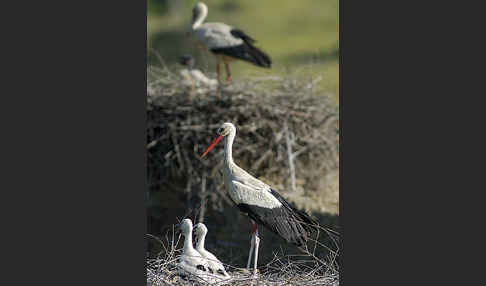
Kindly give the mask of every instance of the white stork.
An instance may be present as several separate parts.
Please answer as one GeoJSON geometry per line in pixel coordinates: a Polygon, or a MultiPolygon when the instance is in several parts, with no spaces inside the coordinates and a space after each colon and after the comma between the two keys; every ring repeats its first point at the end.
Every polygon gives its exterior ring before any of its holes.
{"type": "Polygon", "coordinates": [[[216,67],[217,76],[219,82],[220,66],[220,62],[223,61],[225,65],[227,78],[226,79],[227,82],[231,81],[231,75],[228,63],[238,59],[246,61],[258,66],[266,68],[270,68],[272,63],[269,56],[253,45],[256,41],[241,30],[223,23],[214,22],[214,23],[203,23],[208,13],[208,8],[204,3],[198,2],[194,7],[192,11],[192,18],[191,25],[192,31],[198,43],[208,50],[210,50],[216,57],[217,62],[216,67]]]}
{"type": "Polygon", "coordinates": [[[181,231],[185,238],[184,243],[182,254],[179,259],[179,262],[177,263],[178,273],[185,275],[193,275],[204,280],[214,282],[214,275],[210,274],[209,266],[206,259],[202,257],[200,253],[193,248],[192,239],[192,235],[193,225],[191,219],[185,219],[177,226],[181,231]]]}
{"type": "Polygon", "coordinates": [[[231,123],[225,123],[217,130],[218,136],[201,156],[202,159],[222,138],[225,138],[224,151],[224,164],[223,173],[225,186],[231,198],[241,212],[249,216],[252,224],[252,233],[251,244],[247,266],[249,270],[253,249],[255,253],[253,270],[255,275],[257,270],[257,265],[259,242],[257,223],[266,227],[287,241],[300,247],[305,245],[307,241],[309,233],[316,227],[317,222],[304,212],[296,209],[287,202],[277,191],[261,181],[255,178],[234,163],[232,155],[232,146],[236,133],[236,127],[231,123]]]}
{"type": "Polygon", "coordinates": [[[205,239],[208,229],[203,223],[199,223],[194,226],[194,232],[196,239],[196,249],[203,257],[207,259],[209,267],[213,272],[226,278],[230,278],[230,275],[226,271],[223,265],[215,255],[205,249],[205,239]]]}

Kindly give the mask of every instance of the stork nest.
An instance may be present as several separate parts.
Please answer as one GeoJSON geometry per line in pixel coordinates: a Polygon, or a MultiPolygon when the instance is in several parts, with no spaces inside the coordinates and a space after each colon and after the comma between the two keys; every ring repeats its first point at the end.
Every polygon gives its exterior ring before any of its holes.
{"type": "Polygon", "coordinates": [[[285,255],[280,252],[274,252],[273,257],[268,263],[259,265],[258,270],[258,275],[255,276],[245,268],[239,268],[225,263],[224,266],[231,278],[223,281],[210,283],[202,278],[191,274],[183,275],[179,274],[177,270],[177,264],[182,251],[183,238],[174,234],[174,229],[166,233],[165,237],[159,237],[148,235],[151,239],[157,241],[161,246],[161,250],[155,258],[147,258],[146,262],[147,278],[147,285],[153,286],[170,285],[186,286],[201,285],[226,285],[230,286],[263,285],[296,285],[301,286],[308,285],[339,286],[339,269],[338,256],[335,254],[327,256],[325,259],[318,258],[315,253],[320,252],[319,247],[297,256],[301,259],[296,259],[295,255],[285,255]]]}
{"type": "Polygon", "coordinates": [[[328,173],[339,168],[339,116],[337,106],[317,88],[319,79],[302,80],[291,76],[285,78],[273,77],[236,79],[231,84],[209,87],[181,80],[174,70],[167,67],[149,67],[147,74],[148,78],[147,91],[147,176],[149,188],[149,194],[166,190],[183,192],[189,196],[197,195],[203,200],[211,201],[213,208],[223,208],[222,201],[227,200],[222,184],[221,172],[223,161],[223,144],[218,145],[203,160],[199,157],[217,135],[216,130],[223,122],[231,122],[238,128],[233,147],[233,156],[236,163],[251,174],[271,185],[282,193],[305,193],[318,191],[320,179],[328,173]]]}
{"type": "Polygon", "coordinates": [[[277,286],[284,285],[295,285],[302,286],[306,285],[339,286],[339,270],[328,263],[321,265],[318,263],[313,263],[309,257],[310,262],[295,261],[290,257],[279,257],[275,256],[273,260],[260,268],[257,276],[255,277],[245,269],[236,268],[226,265],[227,270],[231,277],[230,279],[214,283],[210,283],[194,276],[182,276],[178,274],[175,265],[177,258],[169,259],[161,258],[147,260],[147,286],[175,285],[182,286],[205,285],[219,286],[222,285],[236,286],[259,285],[277,286]]]}

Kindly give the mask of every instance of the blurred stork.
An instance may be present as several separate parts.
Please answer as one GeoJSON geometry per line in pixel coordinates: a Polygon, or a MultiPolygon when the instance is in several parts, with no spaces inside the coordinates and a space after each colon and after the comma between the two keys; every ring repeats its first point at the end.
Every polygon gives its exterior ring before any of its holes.
{"type": "Polygon", "coordinates": [[[193,7],[192,14],[191,28],[194,35],[199,44],[206,49],[211,51],[216,57],[216,72],[219,83],[220,65],[221,60],[225,64],[226,72],[226,82],[231,82],[231,75],[228,63],[237,60],[243,60],[264,68],[270,68],[272,63],[270,57],[262,51],[253,45],[256,41],[241,30],[223,23],[216,22],[212,23],[203,23],[208,13],[208,8],[204,3],[199,2],[193,7]]]}
{"type": "Polygon", "coordinates": [[[179,62],[182,65],[187,66],[187,69],[182,69],[180,72],[181,77],[185,80],[185,83],[198,86],[200,85],[204,85],[212,87],[217,85],[217,80],[213,79],[210,79],[203,74],[200,70],[194,68],[195,64],[195,59],[190,55],[184,55],[180,57],[179,62]]]}
{"type": "Polygon", "coordinates": [[[257,265],[259,244],[260,240],[258,232],[257,223],[264,226],[287,241],[300,247],[305,246],[310,232],[315,229],[318,223],[307,214],[295,208],[280,195],[277,191],[261,181],[255,178],[234,163],[232,155],[232,145],[236,135],[236,128],[232,123],[226,122],[217,131],[218,136],[209,146],[201,156],[202,159],[216,144],[224,138],[224,160],[223,171],[224,183],[231,199],[239,209],[242,212],[250,217],[251,225],[251,244],[247,266],[249,270],[252,255],[254,250],[254,260],[253,273],[257,274],[257,265]]]}
{"type": "Polygon", "coordinates": [[[230,278],[230,275],[226,271],[223,265],[215,255],[205,249],[205,239],[208,229],[203,223],[199,223],[194,226],[194,232],[196,239],[196,249],[203,257],[207,259],[207,261],[209,268],[219,275],[221,275],[226,278],[230,278]]]}

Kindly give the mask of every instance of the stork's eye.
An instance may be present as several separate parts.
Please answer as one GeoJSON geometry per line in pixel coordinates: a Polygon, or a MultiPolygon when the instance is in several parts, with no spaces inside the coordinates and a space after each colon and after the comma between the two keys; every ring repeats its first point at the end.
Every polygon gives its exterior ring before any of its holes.
{"type": "Polygon", "coordinates": [[[220,134],[223,133],[224,129],[223,128],[219,128],[217,132],[218,133],[220,134]]]}

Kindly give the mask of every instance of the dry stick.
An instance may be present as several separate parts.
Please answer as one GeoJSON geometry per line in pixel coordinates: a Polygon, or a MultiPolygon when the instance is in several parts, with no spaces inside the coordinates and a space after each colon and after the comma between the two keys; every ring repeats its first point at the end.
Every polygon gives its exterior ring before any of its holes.
{"type": "Polygon", "coordinates": [[[206,199],[206,176],[207,176],[205,171],[203,171],[203,173],[201,181],[201,188],[200,197],[201,205],[199,214],[199,218],[198,222],[200,223],[203,223],[204,221],[204,217],[206,209],[207,200],[206,199]]]}
{"type": "Polygon", "coordinates": [[[147,234],[149,233],[145,234],[149,237],[153,238],[154,239],[161,244],[165,251],[166,253],[167,251],[167,247],[166,249],[165,245],[161,239],[151,234],[147,234]]]}
{"type": "Polygon", "coordinates": [[[165,63],[161,56],[160,55],[155,49],[151,48],[149,48],[149,51],[153,52],[155,56],[156,56],[158,60],[161,65],[161,66],[166,67],[165,63]]]}
{"type": "Polygon", "coordinates": [[[179,172],[183,172],[182,171],[184,168],[184,163],[180,152],[179,143],[178,145],[177,138],[175,132],[171,132],[172,142],[174,146],[179,164],[179,172]]]}
{"type": "Polygon", "coordinates": [[[269,149],[257,160],[255,162],[252,166],[251,169],[254,170],[258,170],[258,169],[263,161],[267,159],[267,157],[269,157],[272,153],[272,151],[273,150],[269,149]]]}
{"type": "Polygon", "coordinates": [[[285,135],[286,139],[287,153],[289,164],[289,170],[290,174],[292,191],[296,192],[295,170],[295,169],[292,151],[292,145],[294,141],[290,139],[290,136],[287,121],[285,121],[284,124],[285,135]]]}
{"type": "MultiPolygon", "coordinates": [[[[182,151],[182,157],[184,160],[188,173],[192,174],[194,169],[191,160],[189,158],[188,153],[186,148],[185,147],[182,151]]],[[[183,137],[183,141],[185,141],[184,139],[183,137]]]]}

